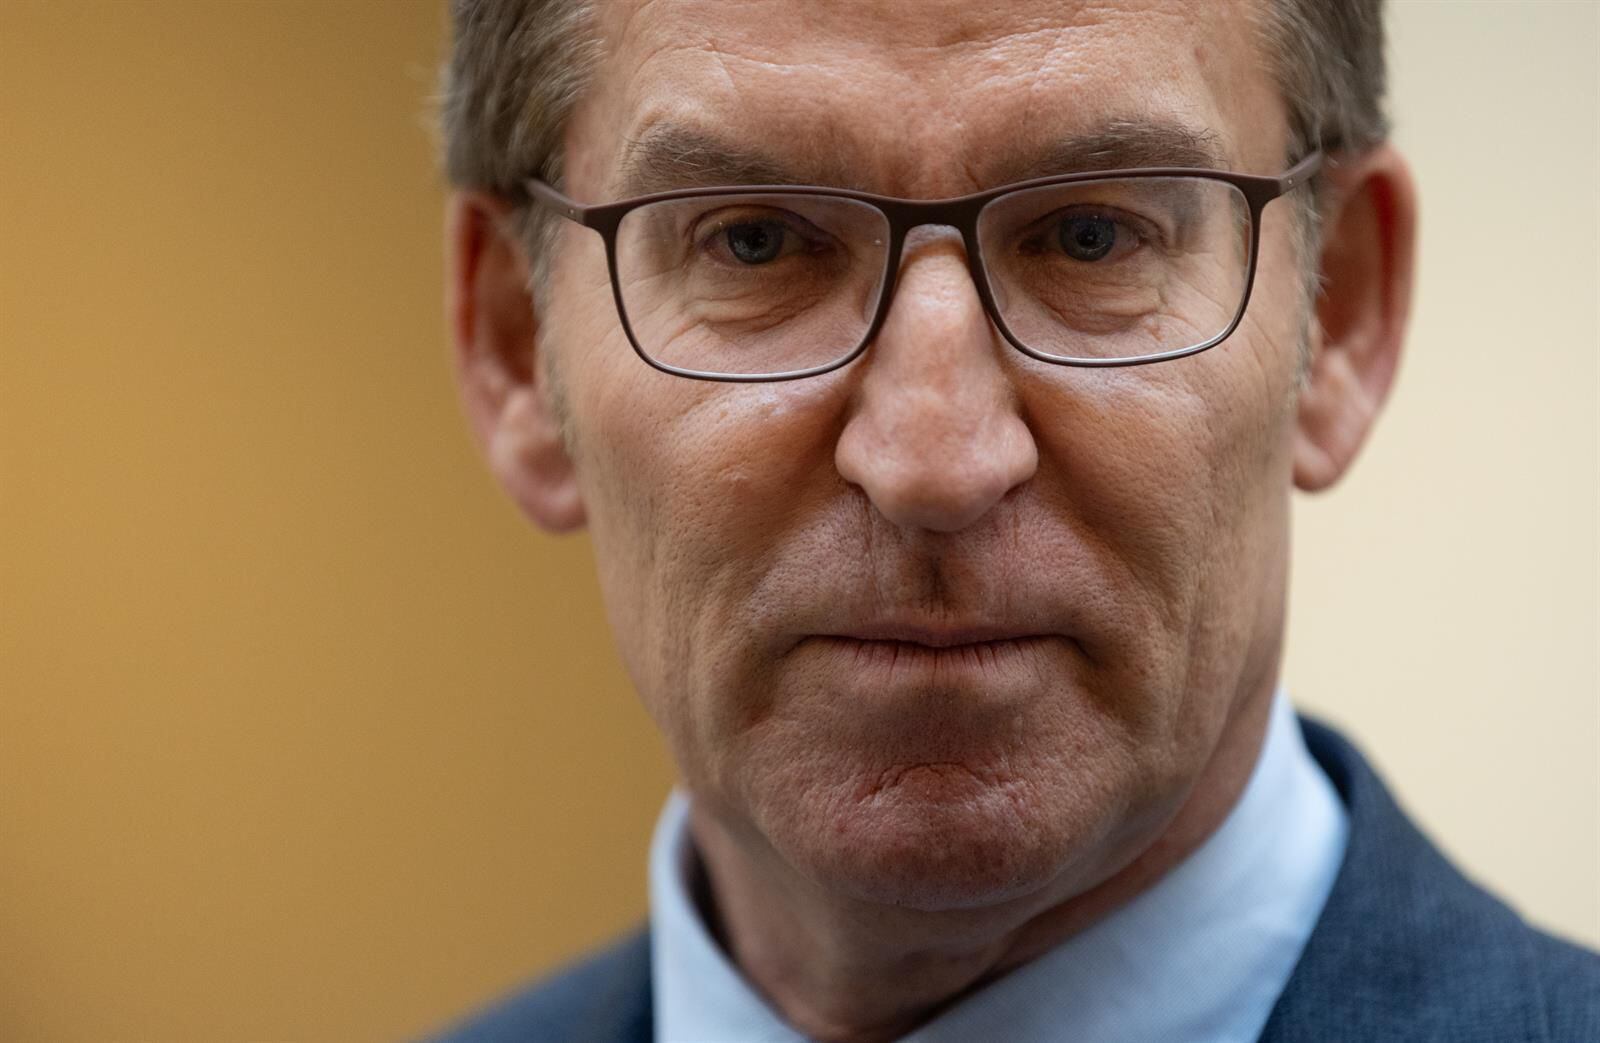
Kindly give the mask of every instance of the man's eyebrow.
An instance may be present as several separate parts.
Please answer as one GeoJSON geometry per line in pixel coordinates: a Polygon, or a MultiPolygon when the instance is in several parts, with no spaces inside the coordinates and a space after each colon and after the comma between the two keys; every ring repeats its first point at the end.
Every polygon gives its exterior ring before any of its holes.
{"type": "Polygon", "coordinates": [[[1064,137],[1035,152],[1004,158],[991,172],[997,185],[1060,174],[1158,167],[1220,169],[1224,165],[1218,138],[1213,132],[1174,122],[1153,122],[1115,119],[1084,133],[1064,137]]]}
{"type": "MultiPolygon", "coordinates": [[[[622,198],[685,188],[749,185],[811,185],[864,189],[862,171],[853,172],[839,161],[824,161],[813,155],[789,161],[690,126],[659,123],[626,144],[621,161],[619,190],[622,198]]],[[[1058,139],[1041,148],[1002,157],[986,170],[989,187],[1058,174],[1158,166],[1216,168],[1223,166],[1215,134],[1173,122],[1115,120],[1088,131],[1058,139]]]]}
{"type": "Polygon", "coordinates": [[[837,165],[812,161],[786,162],[754,148],[737,144],[696,128],[670,124],[658,124],[626,144],[620,166],[620,188],[624,198],[682,188],[748,185],[823,185],[847,188],[848,173],[837,165]]]}

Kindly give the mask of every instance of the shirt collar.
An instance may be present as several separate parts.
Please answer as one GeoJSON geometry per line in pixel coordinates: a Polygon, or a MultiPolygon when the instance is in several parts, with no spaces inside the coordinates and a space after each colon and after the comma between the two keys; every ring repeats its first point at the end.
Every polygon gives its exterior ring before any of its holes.
{"type": "MultiPolygon", "coordinates": [[[[1002,1038],[1021,1043],[1063,1039],[1256,1040],[1312,931],[1343,858],[1349,822],[1335,791],[1307,751],[1287,695],[1276,693],[1261,754],[1240,799],[1216,832],[1150,889],[1049,952],[984,988],[904,1038],[907,1043],[951,1043],[979,1038],[1002,1038]]],[[[659,817],[650,857],[652,969],[657,1043],[805,1043],[747,983],[708,933],[690,895],[695,858],[687,826],[688,799],[675,790],[659,817]]]]}

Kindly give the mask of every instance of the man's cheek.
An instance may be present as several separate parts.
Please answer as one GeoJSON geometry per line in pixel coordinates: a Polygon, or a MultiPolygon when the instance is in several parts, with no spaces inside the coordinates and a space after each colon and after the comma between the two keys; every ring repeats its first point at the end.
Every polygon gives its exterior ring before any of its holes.
{"type": "Polygon", "coordinates": [[[640,388],[634,402],[619,398],[602,407],[624,418],[630,434],[616,446],[615,468],[628,471],[655,489],[660,524],[675,526],[692,547],[708,543],[712,569],[735,556],[756,562],[768,556],[790,530],[842,487],[832,463],[838,405],[821,380],[773,385],[720,384],[661,377],[672,386],[640,388]]]}
{"type": "Polygon", "coordinates": [[[580,469],[598,558],[606,564],[610,599],[629,602],[633,626],[663,642],[714,627],[739,573],[755,567],[775,522],[777,475],[786,456],[763,448],[758,433],[731,423],[717,385],[662,375],[639,362],[624,345],[626,367],[607,366],[585,379],[580,469]]]}
{"type": "Polygon", "coordinates": [[[1147,367],[1104,376],[1094,375],[1084,388],[1074,390],[1074,403],[1055,412],[1063,421],[1047,427],[1047,454],[1059,472],[1057,493],[1067,502],[1058,505],[1096,537],[1142,549],[1138,556],[1176,564],[1184,558],[1195,536],[1193,529],[1210,514],[1210,456],[1228,436],[1218,427],[1203,394],[1184,384],[1160,378],[1147,367]]]}

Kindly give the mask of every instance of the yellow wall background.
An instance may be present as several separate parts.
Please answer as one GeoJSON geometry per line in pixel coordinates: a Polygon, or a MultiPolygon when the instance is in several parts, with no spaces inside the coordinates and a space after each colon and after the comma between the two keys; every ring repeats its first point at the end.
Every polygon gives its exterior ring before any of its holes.
{"type": "MultiPolygon", "coordinates": [[[[536,535],[495,490],[470,447],[453,398],[440,309],[442,192],[425,117],[446,22],[435,2],[0,2],[0,1038],[7,1040],[349,1040],[406,1038],[626,927],[644,912],[644,849],[671,772],[615,661],[592,581],[587,543],[536,535]]],[[[1596,674],[1597,8],[1590,4],[1398,4],[1394,15],[1398,136],[1416,160],[1427,210],[1417,332],[1392,412],[1353,479],[1331,497],[1302,505],[1288,681],[1302,701],[1352,729],[1447,848],[1544,924],[1600,942],[1600,705],[1596,674]],[[1530,188],[1513,166],[1530,161],[1567,181],[1530,188]]]]}

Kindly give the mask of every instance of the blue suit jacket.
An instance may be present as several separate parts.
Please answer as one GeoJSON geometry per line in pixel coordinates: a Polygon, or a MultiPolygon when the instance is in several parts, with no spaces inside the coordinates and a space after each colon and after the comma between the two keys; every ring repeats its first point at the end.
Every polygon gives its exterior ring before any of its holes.
{"type": "MultiPolygon", "coordinates": [[[[1307,745],[1347,805],[1351,826],[1346,856],[1324,911],[1262,1034],[1262,1043],[1411,1043],[1600,1043],[1600,956],[1529,928],[1506,906],[1468,881],[1415,829],[1356,750],[1330,728],[1301,719],[1307,745]]],[[[652,1043],[652,1011],[649,937],[643,930],[611,948],[527,989],[439,1037],[439,1043],[652,1043]]]]}

